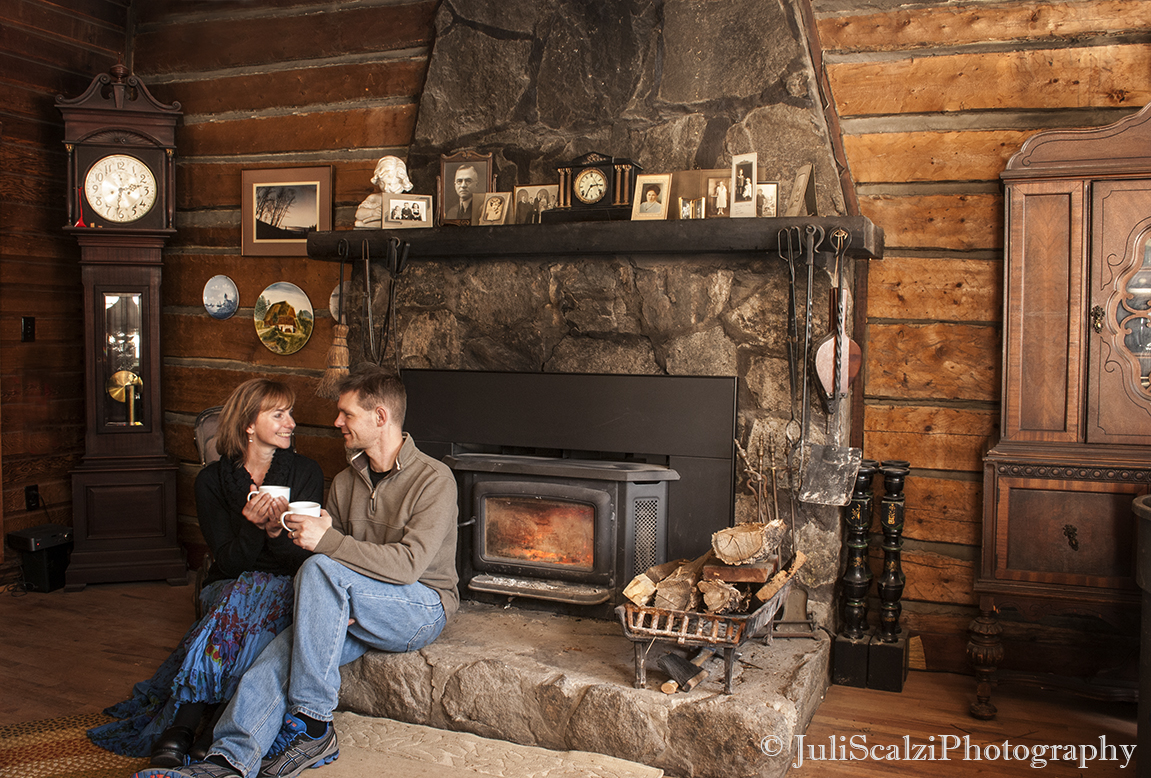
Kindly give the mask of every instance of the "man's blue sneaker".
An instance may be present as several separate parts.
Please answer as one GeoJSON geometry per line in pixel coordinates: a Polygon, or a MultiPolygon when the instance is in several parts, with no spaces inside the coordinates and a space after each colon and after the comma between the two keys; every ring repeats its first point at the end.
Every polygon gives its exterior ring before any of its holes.
{"type": "Polygon", "coordinates": [[[133,778],[242,778],[242,773],[230,767],[221,766],[210,762],[201,762],[180,767],[160,768],[151,768],[135,773],[133,778]]]}
{"type": "Polygon", "coordinates": [[[339,752],[335,729],[331,722],[327,722],[324,733],[315,739],[308,736],[305,723],[299,718],[289,713],[285,717],[283,726],[267,756],[263,759],[259,773],[259,778],[294,778],[306,769],[330,763],[338,758],[339,752]]]}

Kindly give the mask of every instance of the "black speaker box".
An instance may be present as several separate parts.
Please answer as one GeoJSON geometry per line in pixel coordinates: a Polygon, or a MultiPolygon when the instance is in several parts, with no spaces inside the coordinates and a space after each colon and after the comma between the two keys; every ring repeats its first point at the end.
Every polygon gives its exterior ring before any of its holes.
{"type": "Polygon", "coordinates": [[[48,524],[7,533],[8,546],[21,553],[24,582],[30,591],[47,592],[62,588],[65,584],[65,574],[72,545],[72,529],[62,525],[48,524]]]}

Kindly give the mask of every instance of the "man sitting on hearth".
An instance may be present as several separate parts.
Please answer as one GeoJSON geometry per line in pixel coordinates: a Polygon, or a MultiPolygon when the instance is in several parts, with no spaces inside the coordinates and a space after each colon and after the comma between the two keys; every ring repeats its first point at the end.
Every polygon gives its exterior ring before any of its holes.
{"type": "Polygon", "coordinates": [[[415,651],[434,641],[458,606],[456,555],[457,492],[455,478],[447,466],[419,451],[402,428],[407,395],[400,379],[371,365],[346,376],[340,383],[336,426],[342,433],[351,464],[332,481],[326,505],[318,517],[293,514],[282,517],[290,536],[299,547],[315,552],[301,567],[295,579],[295,622],[268,645],[243,677],[237,691],[214,730],[215,740],[204,762],[177,768],[143,770],[135,776],[186,778],[264,777],[293,778],[308,768],[328,763],[338,758],[338,745],[332,719],[340,684],[339,667],[372,649],[393,652],[415,651]]]}

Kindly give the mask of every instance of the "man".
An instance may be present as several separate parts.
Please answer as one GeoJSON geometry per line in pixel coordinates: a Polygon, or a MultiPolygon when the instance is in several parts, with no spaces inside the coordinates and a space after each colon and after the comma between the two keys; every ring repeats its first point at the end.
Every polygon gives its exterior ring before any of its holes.
{"type": "MultiPolygon", "coordinates": [[[[315,552],[302,566],[295,580],[295,622],[270,643],[243,677],[237,691],[214,730],[215,740],[204,762],[177,768],[143,770],[135,777],[222,778],[265,776],[293,778],[308,768],[332,762],[340,754],[331,717],[338,701],[339,667],[372,649],[394,652],[415,651],[435,640],[459,604],[455,564],[457,504],[455,479],[447,466],[420,452],[402,428],[406,405],[405,388],[399,379],[374,366],[345,377],[339,384],[337,428],[341,431],[351,464],[332,481],[326,507],[317,518],[292,513],[283,518],[296,545],[315,552]]],[[[283,530],[272,520],[265,529],[270,534],[283,530]]]]}
{"type": "Polygon", "coordinates": [[[479,180],[479,175],[475,165],[465,164],[457,168],[454,179],[454,184],[456,195],[451,206],[445,210],[445,218],[451,220],[471,220],[472,216],[473,197],[478,190],[479,180]]]}

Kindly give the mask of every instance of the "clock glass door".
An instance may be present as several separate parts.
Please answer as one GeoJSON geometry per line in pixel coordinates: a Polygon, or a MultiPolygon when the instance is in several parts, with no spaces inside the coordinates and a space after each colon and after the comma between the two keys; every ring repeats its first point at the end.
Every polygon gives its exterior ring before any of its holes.
{"type": "Polygon", "coordinates": [[[104,292],[102,296],[104,307],[104,332],[103,355],[105,382],[105,393],[102,418],[105,427],[139,427],[144,425],[143,401],[144,395],[142,360],[144,349],[142,322],[142,294],[129,292],[104,292]]]}

